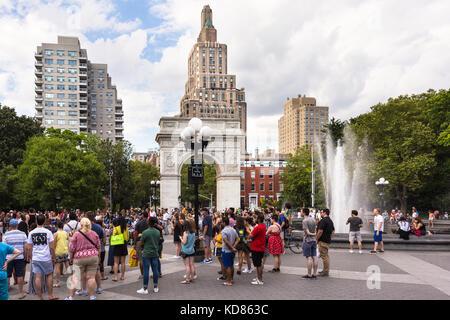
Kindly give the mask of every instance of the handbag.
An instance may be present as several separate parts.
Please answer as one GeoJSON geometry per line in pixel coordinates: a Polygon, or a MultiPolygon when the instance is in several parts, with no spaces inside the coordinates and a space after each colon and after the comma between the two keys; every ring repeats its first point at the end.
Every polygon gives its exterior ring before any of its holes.
{"type": "Polygon", "coordinates": [[[124,244],[124,238],[123,233],[119,233],[121,234],[113,235],[111,237],[111,246],[114,246],[124,244]]]}

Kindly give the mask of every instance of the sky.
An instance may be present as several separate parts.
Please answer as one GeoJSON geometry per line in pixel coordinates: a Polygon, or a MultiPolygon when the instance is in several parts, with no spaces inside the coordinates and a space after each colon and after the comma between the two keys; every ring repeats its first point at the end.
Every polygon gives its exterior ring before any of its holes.
{"type": "Polygon", "coordinates": [[[217,30],[218,42],[228,44],[228,73],[236,75],[237,88],[245,88],[248,113],[248,150],[272,148],[278,150],[278,120],[282,114],[285,101],[300,94],[315,97],[319,106],[330,106],[330,117],[345,120],[369,111],[371,106],[395,96],[424,92],[429,89],[448,89],[450,85],[450,0],[339,0],[208,0],[71,0],[0,0],[0,103],[14,107],[19,114],[34,115],[34,52],[41,43],[56,43],[58,35],[79,37],[82,48],[87,49],[89,59],[96,63],[107,63],[109,72],[123,102],[125,139],[131,142],[135,151],[142,152],[158,146],[155,140],[160,117],[178,114],[187,76],[188,55],[200,31],[200,16],[203,5],[209,4],[213,12],[213,24],[217,30]]]}

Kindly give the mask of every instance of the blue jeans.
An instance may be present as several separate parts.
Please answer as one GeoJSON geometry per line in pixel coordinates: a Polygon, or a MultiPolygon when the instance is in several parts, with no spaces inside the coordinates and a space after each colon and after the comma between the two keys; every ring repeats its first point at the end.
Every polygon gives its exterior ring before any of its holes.
{"type": "Polygon", "coordinates": [[[159,257],[154,257],[156,258],[143,258],[143,269],[144,273],[143,278],[143,286],[148,289],[149,275],[149,269],[151,265],[153,276],[153,280],[154,286],[157,286],[158,284],[159,275],[158,268],[160,262],[159,261],[159,257]]]}

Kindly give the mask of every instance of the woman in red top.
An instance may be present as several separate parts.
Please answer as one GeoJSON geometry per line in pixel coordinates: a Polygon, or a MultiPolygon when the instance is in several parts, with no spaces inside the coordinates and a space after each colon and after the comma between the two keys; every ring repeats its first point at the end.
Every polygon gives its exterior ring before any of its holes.
{"type": "Polygon", "coordinates": [[[271,217],[271,221],[272,225],[268,228],[267,232],[267,236],[269,236],[268,241],[268,247],[269,253],[273,254],[274,260],[274,268],[270,272],[280,272],[281,259],[280,255],[284,252],[284,246],[283,241],[280,235],[281,233],[281,227],[278,223],[278,215],[274,214],[271,217]]]}
{"type": "Polygon", "coordinates": [[[97,270],[99,259],[101,245],[100,243],[100,239],[96,232],[91,230],[91,221],[87,218],[83,218],[80,223],[81,229],[72,236],[69,249],[71,264],[73,261],[74,267],[74,274],[72,280],[72,286],[70,292],[70,296],[65,299],[68,300],[73,300],[76,287],[80,280],[87,279],[88,289],[89,292],[81,291],[76,294],[81,295],[90,295],[90,300],[95,300],[94,290],[96,284],[95,277],[97,270]]]}

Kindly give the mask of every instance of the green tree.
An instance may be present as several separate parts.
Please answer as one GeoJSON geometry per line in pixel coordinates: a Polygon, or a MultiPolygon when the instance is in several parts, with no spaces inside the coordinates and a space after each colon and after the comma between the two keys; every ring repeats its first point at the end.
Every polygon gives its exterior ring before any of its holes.
{"type": "MultiPolygon", "coordinates": [[[[198,189],[200,194],[206,197],[210,197],[211,193],[213,195],[213,199],[216,199],[216,170],[214,164],[208,164],[204,162],[203,164],[204,168],[204,184],[200,185],[198,189]]],[[[181,171],[181,199],[182,203],[189,202],[194,206],[195,196],[195,189],[194,185],[188,183],[188,170],[189,164],[184,164],[181,171]]],[[[203,197],[199,196],[199,200],[200,206],[209,206],[210,202],[209,200],[203,197]]]]}
{"type": "Polygon", "coordinates": [[[153,192],[150,186],[151,180],[159,180],[159,172],[158,168],[149,163],[143,163],[139,161],[134,161],[130,160],[130,168],[132,175],[132,182],[133,190],[131,194],[131,202],[132,206],[141,208],[146,206],[150,201],[150,197],[153,192]]]}
{"type": "Polygon", "coordinates": [[[17,170],[13,165],[8,165],[0,168],[0,208],[4,209],[6,208],[10,209],[17,208],[19,204],[18,202],[17,181],[18,183],[17,170]]]}
{"type": "Polygon", "coordinates": [[[0,104],[0,167],[3,166],[11,165],[15,167],[22,163],[23,152],[24,152],[26,146],[26,142],[33,136],[42,134],[44,130],[41,126],[39,122],[30,117],[24,116],[17,116],[17,115],[14,109],[0,104]]]}
{"type": "Polygon", "coordinates": [[[21,201],[23,205],[35,205],[44,209],[55,209],[57,193],[61,198],[59,205],[66,208],[94,209],[105,204],[100,190],[106,178],[104,166],[96,159],[96,155],[90,151],[83,150],[75,143],[58,137],[42,136],[37,136],[30,139],[27,143],[23,163],[19,168],[18,174],[19,178],[19,189],[21,193],[21,201]]]}
{"type": "Polygon", "coordinates": [[[347,124],[347,122],[346,121],[342,121],[333,117],[332,117],[329,122],[326,126],[327,130],[326,130],[331,137],[334,142],[335,146],[339,140],[343,140],[344,134],[344,129],[347,124]]]}
{"type": "Polygon", "coordinates": [[[423,111],[429,97],[429,93],[420,95],[402,96],[395,99],[389,99],[387,103],[374,106],[370,112],[351,120],[352,127],[361,140],[366,137],[373,150],[373,159],[369,164],[370,175],[374,181],[380,177],[384,177],[391,182],[386,191],[394,194],[394,199],[399,201],[402,211],[406,212],[406,201],[410,194],[422,188],[436,166],[435,151],[436,135],[428,125],[423,111]]]}
{"type": "MultiPolygon", "coordinates": [[[[312,191],[312,176],[311,147],[306,145],[301,148],[297,149],[295,155],[289,158],[285,169],[280,176],[280,178],[283,183],[282,197],[283,201],[291,202],[295,206],[299,206],[308,207],[312,205],[311,193],[312,191]]],[[[315,206],[323,206],[324,200],[324,193],[322,181],[319,169],[320,168],[317,157],[314,157],[315,173],[315,206]]]]}

